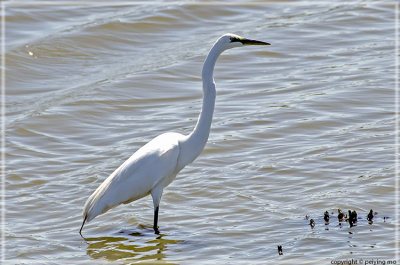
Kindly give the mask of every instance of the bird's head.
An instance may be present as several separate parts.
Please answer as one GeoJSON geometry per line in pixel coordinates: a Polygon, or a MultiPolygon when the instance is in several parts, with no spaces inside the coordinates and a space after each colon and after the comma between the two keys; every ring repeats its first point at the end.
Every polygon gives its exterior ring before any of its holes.
{"type": "Polygon", "coordinates": [[[228,49],[236,47],[240,47],[246,45],[270,45],[269,43],[261,41],[244,38],[232,33],[227,33],[222,36],[218,39],[217,43],[220,43],[224,49],[228,49]]]}

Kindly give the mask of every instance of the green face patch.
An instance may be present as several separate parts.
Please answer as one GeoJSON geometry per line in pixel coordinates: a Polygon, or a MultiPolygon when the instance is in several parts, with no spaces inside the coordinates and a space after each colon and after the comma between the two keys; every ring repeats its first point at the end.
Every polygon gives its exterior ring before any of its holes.
{"type": "Polygon", "coordinates": [[[230,37],[231,42],[240,42],[245,38],[236,37],[230,37]]]}

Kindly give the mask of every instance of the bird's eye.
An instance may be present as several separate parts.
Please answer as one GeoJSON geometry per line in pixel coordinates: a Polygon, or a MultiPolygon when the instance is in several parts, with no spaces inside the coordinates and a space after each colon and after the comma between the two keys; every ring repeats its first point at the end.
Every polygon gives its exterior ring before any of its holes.
{"type": "Polygon", "coordinates": [[[235,37],[230,37],[230,41],[233,42],[238,42],[241,40],[235,37]]]}

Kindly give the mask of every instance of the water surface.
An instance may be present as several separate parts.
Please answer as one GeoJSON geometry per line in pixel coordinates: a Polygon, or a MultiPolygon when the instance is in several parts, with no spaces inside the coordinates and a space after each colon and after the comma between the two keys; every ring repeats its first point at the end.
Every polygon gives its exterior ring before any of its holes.
{"type": "Polygon", "coordinates": [[[6,166],[6,258],[9,264],[35,263],[40,264],[96,264],[114,261],[118,264],[129,264],[139,260],[167,264],[249,264],[265,263],[330,264],[332,260],[378,258],[385,260],[394,259],[395,240],[394,91],[394,5],[334,2],[314,4],[303,1],[278,4],[246,4],[236,5],[183,3],[138,5],[86,4],[16,5],[11,1],[6,3],[6,166]],[[153,210],[150,197],[113,209],[85,226],[83,240],[79,235],[84,202],[103,180],[138,148],[163,132],[172,131],[188,134],[193,128],[200,110],[202,95],[200,74],[203,61],[214,41],[226,31],[269,42],[271,46],[229,50],[221,56],[216,66],[217,101],[209,141],[200,157],[184,169],[164,192],[160,208],[160,237],[152,232],[153,210]],[[338,208],[356,210],[360,218],[357,226],[340,225],[334,215],[327,226],[322,214],[327,210],[336,214],[338,208]],[[378,212],[372,225],[365,219],[370,209],[378,212]],[[312,230],[305,215],[310,215],[317,223],[312,230]],[[283,256],[278,256],[277,245],[283,245],[283,256]]]}

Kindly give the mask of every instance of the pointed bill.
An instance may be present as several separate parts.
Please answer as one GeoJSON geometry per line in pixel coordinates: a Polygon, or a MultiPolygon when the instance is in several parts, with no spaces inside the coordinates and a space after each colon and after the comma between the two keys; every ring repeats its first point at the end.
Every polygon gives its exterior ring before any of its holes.
{"type": "Polygon", "coordinates": [[[244,45],[269,45],[271,44],[266,42],[255,40],[243,38],[238,40],[244,45]]]}

